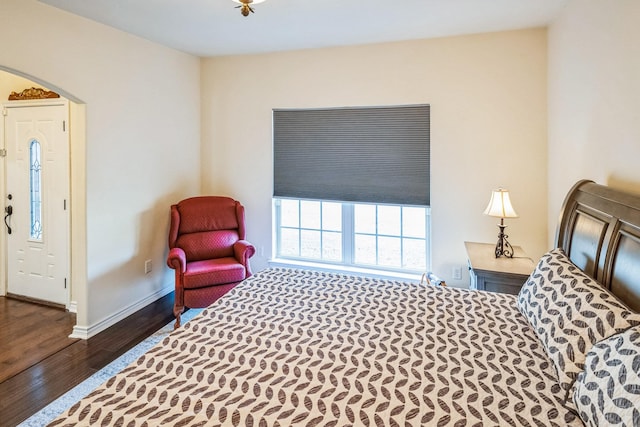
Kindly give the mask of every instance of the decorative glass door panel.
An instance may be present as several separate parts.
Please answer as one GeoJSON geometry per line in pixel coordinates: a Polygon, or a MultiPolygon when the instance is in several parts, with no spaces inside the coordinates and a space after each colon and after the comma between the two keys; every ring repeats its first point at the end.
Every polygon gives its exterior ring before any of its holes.
{"type": "Polygon", "coordinates": [[[40,159],[41,157],[41,144],[35,139],[30,142],[30,220],[30,240],[42,241],[42,202],[41,183],[42,179],[41,175],[42,171],[40,159]]]}

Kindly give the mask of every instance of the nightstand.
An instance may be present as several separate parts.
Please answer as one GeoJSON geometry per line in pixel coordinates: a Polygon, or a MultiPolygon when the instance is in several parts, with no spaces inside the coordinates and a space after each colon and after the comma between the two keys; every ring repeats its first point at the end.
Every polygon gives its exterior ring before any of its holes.
{"type": "Polygon", "coordinates": [[[465,242],[466,251],[467,251],[470,276],[470,288],[473,289],[512,294],[518,294],[522,285],[524,284],[535,267],[534,263],[519,246],[514,246],[514,258],[501,257],[495,258],[495,244],[469,242],[465,242]]]}

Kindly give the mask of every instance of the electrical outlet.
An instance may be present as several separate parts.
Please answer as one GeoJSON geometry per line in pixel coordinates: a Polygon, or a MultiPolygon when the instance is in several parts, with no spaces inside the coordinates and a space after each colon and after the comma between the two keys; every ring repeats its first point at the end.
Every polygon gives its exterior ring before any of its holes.
{"type": "Polygon", "coordinates": [[[462,278],[462,271],[461,267],[453,267],[452,272],[452,276],[453,280],[461,280],[462,278]]]}
{"type": "Polygon", "coordinates": [[[144,268],[145,274],[149,274],[152,270],[152,260],[148,259],[150,260],[146,260],[144,264],[144,268]]]}

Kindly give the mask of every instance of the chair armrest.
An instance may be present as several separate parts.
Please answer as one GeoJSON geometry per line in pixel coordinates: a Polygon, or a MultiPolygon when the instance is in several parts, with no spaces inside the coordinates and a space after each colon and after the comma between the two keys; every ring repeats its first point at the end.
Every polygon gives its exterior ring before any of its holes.
{"type": "Polygon", "coordinates": [[[245,266],[247,273],[247,277],[251,277],[251,273],[249,264],[249,260],[255,253],[255,248],[252,244],[245,240],[239,240],[235,242],[233,247],[234,251],[234,255],[237,260],[245,266]]]}
{"type": "Polygon", "coordinates": [[[186,256],[184,250],[175,246],[174,248],[170,249],[167,260],[167,265],[171,268],[176,270],[182,272],[186,271],[186,256]]]}

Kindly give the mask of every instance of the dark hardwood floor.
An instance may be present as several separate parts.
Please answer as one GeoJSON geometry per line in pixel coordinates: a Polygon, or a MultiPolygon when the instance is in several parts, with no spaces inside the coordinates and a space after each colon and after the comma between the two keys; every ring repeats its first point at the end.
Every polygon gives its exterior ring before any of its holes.
{"type": "Polygon", "coordinates": [[[0,361],[0,383],[57,352],[77,340],[68,338],[75,324],[75,314],[67,312],[62,309],[4,297],[0,297],[0,361]]]}
{"type": "MultiPolygon", "coordinates": [[[[104,331],[87,340],[77,340],[32,366],[0,383],[0,426],[15,426],[96,372],[168,323],[172,321],[173,292],[137,312],[104,331]]],[[[31,327],[46,330],[48,323],[46,316],[33,316],[38,318],[31,327]]],[[[10,327],[3,323],[2,328],[10,327]]],[[[66,339],[66,335],[59,338],[66,339]]]]}

